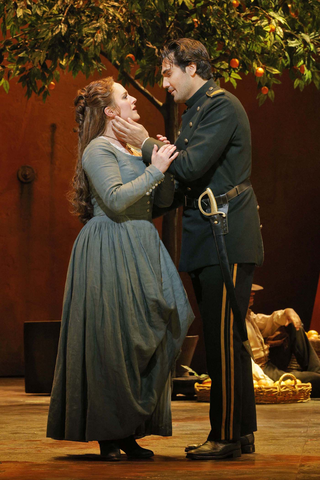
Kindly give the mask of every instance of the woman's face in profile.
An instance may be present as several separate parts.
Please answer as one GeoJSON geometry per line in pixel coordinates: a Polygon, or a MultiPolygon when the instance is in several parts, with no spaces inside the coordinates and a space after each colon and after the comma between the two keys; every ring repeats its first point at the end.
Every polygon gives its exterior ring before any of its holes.
{"type": "Polygon", "coordinates": [[[116,106],[121,110],[119,116],[125,120],[129,118],[135,121],[137,121],[141,118],[137,111],[135,105],[137,101],[135,97],[129,95],[126,89],[122,85],[118,83],[114,83],[113,88],[113,93],[114,99],[116,106]]]}

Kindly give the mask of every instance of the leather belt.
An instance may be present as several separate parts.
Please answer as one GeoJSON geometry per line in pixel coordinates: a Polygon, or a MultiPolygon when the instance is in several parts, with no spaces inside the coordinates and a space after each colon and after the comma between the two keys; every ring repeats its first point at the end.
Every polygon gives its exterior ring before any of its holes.
{"type": "MultiPolygon", "coordinates": [[[[242,193],[250,187],[251,187],[251,183],[250,179],[248,179],[236,186],[230,190],[226,193],[215,197],[216,202],[218,207],[223,205],[227,203],[231,200],[236,197],[242,193]]],[[[198,209],[198,198],[194,198],[186,196],[185,197],[184,206],[195,209],[198,209]]]]}

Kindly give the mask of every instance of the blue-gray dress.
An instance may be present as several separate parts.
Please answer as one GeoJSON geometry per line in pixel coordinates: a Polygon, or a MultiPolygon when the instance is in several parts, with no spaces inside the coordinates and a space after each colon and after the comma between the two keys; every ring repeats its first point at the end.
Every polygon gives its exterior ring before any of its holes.
{"type": "Polygon", "coordinates": [[[179,275],[152,222],[152,203],[165,207],[172,202],[174,185],[170,174],[163,175],[154,165],[146,167],[141,158],[121,152],[102,136],[93,140],[84,151],[83,167],[89,180],[95,215],[81,230],[74,244],[66,281],[60,339],[49,412],[47,436],[57,439],[81,441],[119,439],[134,434],[138,436],[150,434],[171,435],[170,372],[188,329],[194,317],[179,275]]]}

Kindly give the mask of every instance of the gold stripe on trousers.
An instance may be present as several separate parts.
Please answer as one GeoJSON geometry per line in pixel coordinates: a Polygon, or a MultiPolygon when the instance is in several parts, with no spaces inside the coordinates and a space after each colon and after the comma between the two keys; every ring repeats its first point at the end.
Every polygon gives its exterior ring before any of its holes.
{"type": "MultiPolygon", "coordinates": [[[[221,332],[220,336],[221,346],[222,386],[222,411],[221,434],[221,440],[232,439],[233,435],[234,405],[234,350],[233,337],[234,317],[227,298],[227,294],[225,284],[223,287],[223,292],[221,312],[221,332]],[[227,323],[229,320],[229,328],[227,328],[227,323]],[[226,349],[226,343],[229,348],[226,349]],[[229,318],[229,311],[230,313],[230,321],[229,318]],[[229,365],[229,372],[227,370],[229,365]]],[[[237,264],[234,264],[233,269],[233,284],[236,285],[237,269],[237,264]]]]}

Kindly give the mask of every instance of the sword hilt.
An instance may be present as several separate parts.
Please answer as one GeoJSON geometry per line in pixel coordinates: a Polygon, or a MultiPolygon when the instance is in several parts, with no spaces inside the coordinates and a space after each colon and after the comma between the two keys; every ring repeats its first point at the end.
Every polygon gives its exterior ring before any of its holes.
{"type": "Polygon", "coordinates": [[[200,196],[198,199],[198,207],[202,214],[206,216],[210,216],[219,214],[225,217],[226,215],[224,212],[218,211],[218,209],[216,201],[213,193],[211,189],[207,188],[200,196]],[[202,205],[201,203],[202,199],[205,195],[207,195],[209,199],[211,212],[205,212],[207,211],[203,210],[202,205]]]}

